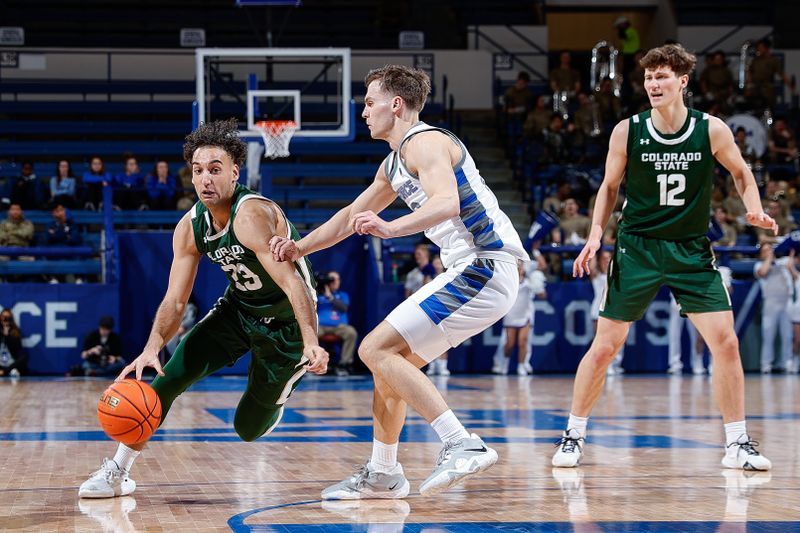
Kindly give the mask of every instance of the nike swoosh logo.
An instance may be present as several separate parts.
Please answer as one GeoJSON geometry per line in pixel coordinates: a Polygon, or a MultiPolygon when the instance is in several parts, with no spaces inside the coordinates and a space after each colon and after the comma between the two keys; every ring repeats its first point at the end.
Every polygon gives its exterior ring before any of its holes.
{"type": "Polygon", "coordinates": [[[474,452],[486,452],[489,450],[485,447],[480,447],[482,448],[470,449],[466,449],[463,451],[474,452]]]}
{"type": "Polygon", "coordinates": [[[389,487],[389,490],[393,490],[399,485],[399,481],[397,484],[396,482],[393,486],[389,487]]]}

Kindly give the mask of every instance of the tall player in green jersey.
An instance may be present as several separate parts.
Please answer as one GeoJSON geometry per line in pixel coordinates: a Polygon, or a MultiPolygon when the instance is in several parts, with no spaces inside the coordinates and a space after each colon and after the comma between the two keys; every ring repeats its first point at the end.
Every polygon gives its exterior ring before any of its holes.
{"type": "MultiPolygon", "coordinates": [[[[145,367],[153,367],[158,374],[152,385],[162,402],[162,421],[176,397],[194,383],[238,359],[248,351],[252,353],[247,386],[234,414],[234,429],[244,441],[252,441],[271,431],[280,421],[284,404],[306,371],[323,375],[327,369],[328,355],[318,344],[315,298],[309,263],[305,260],[292,263],[274,261],[268,244],[273,235],[299,240],[299,234],[275,203],[238,184],[239,170],[246,153],[246,145],[239,139],[236,120],[204,123],[186,138],[183,156],[192,170],[194,187],[200,200],[177,224],[173,238],[173,257],[167,291],[157,311],[149,338],[141,354],[123,370],[118,380],[133,372],[139,380],[145,367]],[[158,354],[177,330],[194,283],[199,262],[204,255],[220,266],[229,279],[229,286],[210,312],[184,336],[172,357],[162,370],[158,354]]],[[[104,460],[102,467],[80,486],[79,497],[94,498],[123,496],[134,492],[135,484],[128,474],[135,459],[143,447],[144,443],[130,447],[120,444],[114,458],[104,460]]]]}
{"type": "Polygon", "coordinates": [[[650,50],[640,62],[645,71],[644,83],[652,108],[619,123],[611,135],[604,179],[598,191],[589,239],[574,263],[573,274],[578,278],[589,272],[588,264],[601,245],[601,239],[622,182],[626,178],[626,199],[595,338],[580,364],[575,379],[570,419],[551,463],[557,467],[576,467],[582,457],[588,417],[603,388],[606,370],[627,337],[631,322],[640,319],[661,286],[667,284],[682,309],[708,343],[714,362],[713,393],[725,424],[726,450],[722,463],[725,467],[758,470],[770,470],[771,462],[758,452],[745,426],[744,379],[730,303],[707,238],[714,158],[730,172],[747,209],[748,224],[777,232],[776,222],[763,211],[754,177],[742,158],[728,126],[717,118],[685,107],[683,93],[696,59],[679,45],[666,45],[650,50]]]}

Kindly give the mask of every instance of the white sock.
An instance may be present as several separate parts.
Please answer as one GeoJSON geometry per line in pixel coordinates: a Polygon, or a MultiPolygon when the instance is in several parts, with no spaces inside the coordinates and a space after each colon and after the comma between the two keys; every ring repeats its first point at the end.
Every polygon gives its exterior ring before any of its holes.
{"type": "Polygon", "coordinates": [[[135,460],[139,456],[140,452],[120,443],[113,459],[116,464],[123,470],[129,472],[135,460]]]}
{"type": "Polygon", "coordinates": [[[471,437],[470,435],[451,410],[447,410],[430,423],[433,429],[434,429],[442,442],[445,443],[471,437]]]}
{"type": "Polygon", "coordinates": [[[390,444],[386,444],[373,438],[373,448],[370,463],[374,470],[385,473],[391,471],[398,464],[397,459],[398,443],[390,444]]]}
{"type": "Polygon", "coordinates": [[[734,422],[724,424],[724,426],[726,437],[726,445],[729,445],[733,443],[738,441],[739,437],[743,434],[747,434],[746,425],[746,420],[734,422]]]}
{"type": "Polygon", "coordinates": [[[580,417],[573,415],[571,412],[568,420],[567,429],[574,429],[579,433],[581,437],[585,438],[586,436],[588,420],[588,417],[580,417]]]}

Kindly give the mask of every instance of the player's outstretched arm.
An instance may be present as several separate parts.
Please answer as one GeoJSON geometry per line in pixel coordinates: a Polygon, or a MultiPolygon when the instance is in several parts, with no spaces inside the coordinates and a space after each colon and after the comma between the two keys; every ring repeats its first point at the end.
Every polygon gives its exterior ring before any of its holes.
{"type": "Polygon", "coordinates": [[[379,213],[391,204],[396,199],[396,193],[392,188],[386,175],[382,164],[379,168],[372,184],[357,197],[352,203],[338,211],[333,217],[300,240],[295,242],[290,239],[276,235],[269,242],[270,250],[277,261],[295,261],[304,256],[319,250],[327,248],[345,239],[353,233],[352,219],[356,213],[367,211],[379,213]]]}
{"type": "Polygon", "coordinates": [[[310,284],[302,279],[293,262],[282,262],[275,259],[270,249],[270,241],[274,236],[289,234],[282,214],[275,205],[260,201],[249,201],[242,205],[234,222],[234,231],[243,245],[255,252],[259,261],[270,276],[288,297],[299,326],[304,346],[304,355],[309,361],[305,368],[310,372],[317,374],[325,374],[327,370],[328,354],[319,344],[317,333],[316,297],[310,284]]]}
{"type": "Polygon", "coordinates": [[[410,235],[423,231],[459,214],[460,208],[457,184],[453,171],[453,159],[460,159],[460,150],[448,136],[436,131],[419,133],[407,143],[403,154],[407,168],[418,175],[427,199],[423,205],[411,213],[390,222],[384,221],[371,212],[356,212],[353,219],[353,229],[360,234],[369,234],[384,238],[389,238],[410,235]],[[450,150],[457,151],[457,156],[450,150]]]}
{"type": "Polygon", "coordinates": [[[606,226],[616,203],[620,185],[624,176],[627,160],[628,120],[623,120],[617,124],[612,133],[610,138],[608,155],[606,161],[604,178],[598,190],[595,203],[590,234],[584,247],[573,264],[573,277],[581,277],[591,273],[589,264],[602,244],[602,237],[606,226]]]}
{"type": "Polygon", "coordinates": [[[156,314],[149,338],[141,354],[122,370],[117,380],[123,379],[135,369],[136,379],[141,379],[142,372],[145,367],[153,367],[159,375],[164,376],[159,359],[159,353],[166,343],[177,331],[193,286],[201,256],[194,241],[189,212],[178,223],[173,235],[173,259],[170,271],[168,287],[156,314]]]}
{"type": "Polygon", "coordinates": [[[723,121],[716,117],[709,115],[709,132],[712,154],[730,173],[737,189],[747,210],[746,217],[748,223],[757,227],[773,230],[776,236],[778,232],[778,226],[775,220],[764,212],[755,178],[743,158],[739,149],[736,145],[731,130],[723,121]]]}

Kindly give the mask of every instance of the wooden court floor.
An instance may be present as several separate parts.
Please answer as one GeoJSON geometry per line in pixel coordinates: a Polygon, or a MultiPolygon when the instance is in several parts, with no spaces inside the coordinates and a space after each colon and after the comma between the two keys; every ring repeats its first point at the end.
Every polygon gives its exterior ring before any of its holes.
{"type": "Polygon", "coordinates": [[[800,531],[800,379],[796,376],[750,376],[747,380],[748,428],[775,466],[770,473],[746,473],[721,468],[723,431],[711,398],[708,377],[629,376],[611,378],[591,420],[585,461],[579,469],[551,469],[550,458],[568,412],[572,377],[437,377],[435,382],[464,423],[499,451],[500,462],[481,476],[435,498],[422,498],[416,490],[431,468],[440,447],[434,433],[424,421],[410,413],[401,441],[400,459],[412,484],[412,493],[402,501],[320,502],[320,489],[347,476],[355,465],[368,459],[371,446],[371,379],[307,377],[288,403],[283,422],[272,434],[253,443],[240,442],[232,427],[233,412],[245,385],[242,378],[209,378],[178,399],[165,423],[131,472],[139,487],[132,496],[108,500],[78,500],[77,487],[116,447],[100,431],[94,414],[96,400],[108,382],[100,380],[32,379],[0,382],[0,531],[182,531],[258,531],[467,532],[488,530],[605,532],[616,531],[685,531],[689,532],[800,531]]]}

